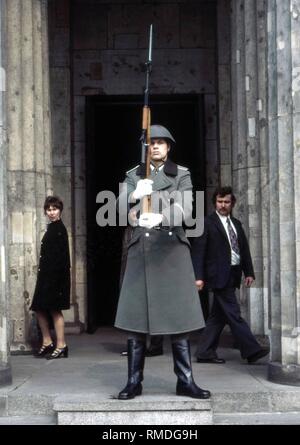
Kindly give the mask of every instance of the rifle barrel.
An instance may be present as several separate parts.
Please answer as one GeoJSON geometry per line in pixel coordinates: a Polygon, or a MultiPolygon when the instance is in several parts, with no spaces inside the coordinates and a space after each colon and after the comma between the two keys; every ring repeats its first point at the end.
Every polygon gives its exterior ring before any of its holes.
{"type": "Polygon", "coordinates": [[[152,44],[153,30],[153,26],[151,23],[150,27],[149,42],[149,50],[148,63],[152,64],[152,44]]]}

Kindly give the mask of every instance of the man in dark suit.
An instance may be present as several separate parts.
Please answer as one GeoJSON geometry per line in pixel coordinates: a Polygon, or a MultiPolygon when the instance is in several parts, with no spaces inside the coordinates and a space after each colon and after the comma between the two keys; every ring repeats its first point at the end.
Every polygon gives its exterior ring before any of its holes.
{"type": "Polygon", "coordinates": [[[241,316],[240,309],[235,293],[235,289],[240,287],[242,275],[244,273],[246,287],[250,287],[255,278],[248,242],[240,221],[233,217],[231,213],[236,201],[231,187],[219,187],[214,191],[213,200],[216,211],[205,219],[203,234],[194,240],[192,252],[192,256],[198,290],[202,290],[204,285],[213,290],[214,298],[213,306],[205,327],[201,334],[200,340],[196,354],[197,362],[222,364],[226,361],[218,356],[216,352],[222,330],[227,323],[230,327],[234,338],[243,359],[247,359],[250,364],[269,354],[269,349],[260,347],[246,322],[241,316]]]}

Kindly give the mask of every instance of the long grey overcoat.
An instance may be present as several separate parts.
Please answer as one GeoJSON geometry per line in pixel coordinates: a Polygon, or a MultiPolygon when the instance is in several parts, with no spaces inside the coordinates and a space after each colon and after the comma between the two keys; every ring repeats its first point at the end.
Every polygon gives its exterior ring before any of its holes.
{"type": "MultiPolygon", "coordinates": [[[[191,193],[189,193],[190,199],[183,204],[173,193],[170,198],[169,193],[176,191],[182,192],[193,190],[189,171],[167,160],[163,169],[157,172],[152,171],[153,189],[158,192],[165,191],[161,204],[161,213],[165,215],[164,221],[168,220],[168,224],[158,228],[148,229],[136,226],[127,247],[128,251],[127,262],[116,315],[115,326],[128,331],[147,333],[151,335],[162,334],[175,334],[193,331],[204,327],[204,320],[197,290],[195,284],[195,278],[190,253],[190,244],[179,221],[191,213],[192,209],[191,193]]],[[[140,176],[140,167],[127,172],[125,183],[128,189],[124,192],[128,197],[135,188],[140,176]]],[[[151,210],[156,213],[156,209],[151,210]]]]}

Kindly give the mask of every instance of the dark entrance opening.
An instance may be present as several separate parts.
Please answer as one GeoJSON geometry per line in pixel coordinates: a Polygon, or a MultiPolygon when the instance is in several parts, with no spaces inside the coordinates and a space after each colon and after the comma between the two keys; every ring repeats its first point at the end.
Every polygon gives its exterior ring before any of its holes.
{"type": "MultiPolygon", "coordinates": [[[[86,116],[87,142],[86,146],[87,236],[88,329],[91,334],[100,326],[113,324],[117,306],[118,298],[124,227],[99,227],[96,222],[96,214],[100,206],[96,201],[96,196],[100,191],[109,190],[118,196],[120,183],[124,180],[125,172],[138,164],[140,159],[140,141],[142,114],[142,98],[133,96],[93,96],[86,99],[86,116]]],[[[205,190],[204,128],[203,95],[173,95],[171,96],[151,96],[151,120],[153,124],[158,123],[167,127],[173,135],[176,141],[176,146],[170,153],[171,159],[177,163],[185,166],[190,169],[195,190],[205,190]]]]}

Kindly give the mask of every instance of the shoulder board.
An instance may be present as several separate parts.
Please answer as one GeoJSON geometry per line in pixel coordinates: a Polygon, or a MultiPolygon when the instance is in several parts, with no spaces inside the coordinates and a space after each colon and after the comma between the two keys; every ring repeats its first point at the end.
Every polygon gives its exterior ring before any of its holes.
{"type": "Polygon", "coordinates": [[[178,169],[185,171],[188,171],[188,168],[180,165],[177,165],[178,169]]]}
{"type": "Polygon", "coordinates": [[[131,172],[139,167],[139,165],[136,165],[136,166],[126,172],[126,174],[130,173],[131,172]]]}

